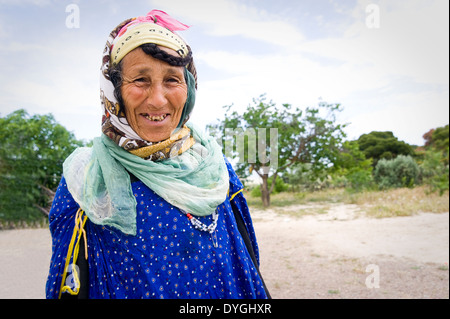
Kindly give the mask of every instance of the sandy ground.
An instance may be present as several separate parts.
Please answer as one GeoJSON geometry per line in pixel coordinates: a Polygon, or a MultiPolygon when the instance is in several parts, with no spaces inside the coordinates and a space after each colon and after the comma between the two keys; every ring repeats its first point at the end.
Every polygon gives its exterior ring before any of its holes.
{"type": "MultiPolygon", "coordinates": [[[[378,219],[362,217],[356,205],[338,205],[331,206],[326,214],[309,215],[298,218],[283,214],[276,214],[270,211],[253,211],[253,218],[261,252],[261,271],[274,298],[364,299],[413,298],[449,298],[449,213],[437,214],[424,213],[409,217],[401,217],[378,219]]],[[[287,211],[296,211],[291,206],[287,211]]]]}
{"type": "MultiPolygon", "coordinates": [[[[449,298],[449,214],[420,214],[415,216],[378,219],[362,217],[356,206],[339,204],[328,208],[328,213],[305,216],[298,218],[288,214],[278,214],[270,210],[264,211],[252,211],[261,253],[261,270],[273,298],[449,298]]],[[[0,231],[0,298],[45,298],[44,290],[51,252],[51,241],[48,229],[29,229],[23,230],[0,231]]],[[[284,208],[291,212],[304,207],[284,208]]]]}

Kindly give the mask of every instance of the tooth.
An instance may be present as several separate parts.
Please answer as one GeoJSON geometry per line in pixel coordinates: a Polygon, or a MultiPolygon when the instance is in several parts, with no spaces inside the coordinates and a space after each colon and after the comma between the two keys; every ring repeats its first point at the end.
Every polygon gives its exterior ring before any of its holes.
{"type": "Polygon", "coordinates": [[[154,116],[146,115],[146,118],[152,121],[161,121],[165,119],[166,118],[166,114],[164,114],[160,116],[154,116]]]}

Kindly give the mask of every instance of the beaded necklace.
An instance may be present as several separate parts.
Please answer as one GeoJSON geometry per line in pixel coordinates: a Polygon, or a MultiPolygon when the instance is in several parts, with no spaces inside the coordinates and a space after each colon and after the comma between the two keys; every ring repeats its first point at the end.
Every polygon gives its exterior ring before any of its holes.
{"type": "Polygon", "coordinates": [[[218,218],[218,214],[215,210],[212,214],[212,222],[210,225],[206,225],[199,220],[195,217],[188,213],[180,209],[180,210],[189,220],[194,228],[198,230],[207,232],[211,235],[211,239],[213,243],[213,245],[216,249],[218,247],[218,243],[216,234],[216,230],[218,218]]]}

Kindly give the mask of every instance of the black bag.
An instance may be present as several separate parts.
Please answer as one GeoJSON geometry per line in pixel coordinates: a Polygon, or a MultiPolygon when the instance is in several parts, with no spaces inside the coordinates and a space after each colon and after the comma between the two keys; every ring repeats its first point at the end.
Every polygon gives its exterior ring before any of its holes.
{"type": "Polygon", "coordinates": [[[88,262],[85,256],[85,252],[87,249],[83,240],[80,240],[78,257],[76,264],[79,270],[80,287],[78,295],[72,295],[68,293],[61,293],[61,299],[89,299],[89,271],[88,262]]]}
{"type": "Polygon", "coordinates": [[[262,281],[266,294],[270,300],[272,298],[271,297],[259,269],[256,257],[251,243],[250,238],[243,220],[241,214],[235,210],[233,210],[233,211],[238,228],[239,231],[243,239],[247,249],[252,259],[254,265],[262,281]]]}

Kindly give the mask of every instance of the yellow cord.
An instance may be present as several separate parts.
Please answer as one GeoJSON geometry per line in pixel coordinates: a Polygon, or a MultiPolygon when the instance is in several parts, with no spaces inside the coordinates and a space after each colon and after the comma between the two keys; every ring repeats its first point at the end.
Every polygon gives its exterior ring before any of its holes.
{"type": "Polygon", "coordinates": [[[87,216],[83,216],[84,212],[80,207],[77,212],[75,216],[75,225],[72,237],[69,246],[65,264],[64,269],[59,296],[60,299],[62,292],[68,292],[72,295],[78,295],[80,286],[79,274],[78,273],[76,267],[72,267],[73,278],[75,283],[74,290],[70,286],[64,285],[66,280],[68,270],[69,262],[73,253],[72,264],[75,265],[78,257],[80,240],[82,236],[84,236],[85,250],[85,258],[88,259],[87,248],[87,242],[86,233],[84,229],[84,226],[87,220],[87,216]]]}
{"type": "Polygon", "coordinates": [[[230,197],[230,201],[232,201],[233,200],[235,196],[244,191],[242,190],[244,189],[240,189],[239,191],[235,193],[230,197]]]}

